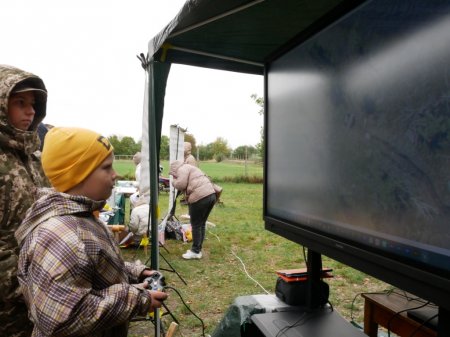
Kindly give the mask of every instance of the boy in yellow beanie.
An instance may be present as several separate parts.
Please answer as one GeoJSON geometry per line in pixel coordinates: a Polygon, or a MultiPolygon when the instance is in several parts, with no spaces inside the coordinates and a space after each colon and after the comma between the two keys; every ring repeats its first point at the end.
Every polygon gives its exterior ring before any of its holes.
{"type": "Polygon", "coordinates": [[[141,263],[129,263],[124,261],[111,233],[102,222],[94,216],[93,212],[100,210],[111,193],[116,177],[113,167],[113,148],[106,138],[88,129],[55,127],[47,133],[42,155],[43,170],[55,188],[41,190],[40,197],[33,205],[15,236],[21,248],[19,261],[18,276],[22,292],[29,309],[30,316],[35,325],[33,336],[69,335],[74,336],[127,336],[129,320],[137,314],[143,315],[161,306],[167,295],[163,292],[146,290],[147,283],[138,283],[154,273],[141,263]]]}

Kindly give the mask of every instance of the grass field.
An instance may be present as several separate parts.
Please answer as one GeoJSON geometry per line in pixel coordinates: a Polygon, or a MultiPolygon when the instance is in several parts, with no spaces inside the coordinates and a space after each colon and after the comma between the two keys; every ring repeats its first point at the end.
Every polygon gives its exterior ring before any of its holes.
{"type": "MultiPolygon", "coordinates": [[[[204,256],[202,260],[183,260],[181,254],[190,248],[190,244],[175,240],[167,240],[161,251],[160,266],[164,269],[171,269],[164,259],[180,274],[187,284],[183,283],[176,273],[162,270],[167,279],[168,285],[178,290],[189,307],[204,322],[206,334],[211,334],[223,317],[229,306],[237,296],[256,294],[274,293],[276,278],[275,270],[304,267],[303,248],[299,245],[280,237],[265,230],[262,218],[262,184],[220,182],[223,189],[222,200],[224,204],[215,206],[208,220],[217,226],[207,228],[207,235],[204,245],[204,256]]],[[[336,310],[347,319],[362,324],[363,303],[358,293],[385,290],[387,285],[362,273],[330,259],[324,257],[324,265],[333,268],[334,279],[326,279],[330,286],[330,300],[336,310]]],[[[181,324],[175,336],[202,336],[202,323],[186,309],[176,292],[168,289],[169,297],[166,305],[181,324]]],[[[201,169],[216,180],[222,181],[222,177],[243,174],[243,164],[229,163],[211,163],[200,163],[201,169]]],[[[153,336],[153,325],[149,322],[132,322],[129,337],[153,336]]],[[[123,249],[125,259],[132,260],[137,258],[144,262],[149,259],[149,255],[142,249],[123,249]]],[[[159,203],[163,217],[167,212],[168,198],[167,193],[161,193],[159,203]]],[[[187,207],[177,203],[176,215],[180,220],[180,215],[188,213],[187,207]]],[[[262,168],[259,164],[246,167],[253,174],[262,174],[262,168]]],[[[166,315],[161,319],[167,326],[171,323],[171,317],[166,315]]],[[[167,163],[163,163],[164,173],[168,172],[167,163]]],[[[131,169],[135,169],[130,161],[131,169]]]]}
{"type": "MultiPolygon", "coordinates": [[[[222,163],[216,163],[215,161],[201,162],[198,166],[215,181],[224,181],[228,177],[249,176],[262,178],[263,174],[263,170],[262,163],[255,164],[250,162],[246,163],[243,161],[229,161],[222,163]]],[[[121,176],[133,178],[134,177],[135,167],[131,160],[114,160],[114,167],[121,176]]],[[[169,165],[167,161],[162,161],[161,164],[163,168],[162,176],[168,176],[169,172],[169,165]]]]}

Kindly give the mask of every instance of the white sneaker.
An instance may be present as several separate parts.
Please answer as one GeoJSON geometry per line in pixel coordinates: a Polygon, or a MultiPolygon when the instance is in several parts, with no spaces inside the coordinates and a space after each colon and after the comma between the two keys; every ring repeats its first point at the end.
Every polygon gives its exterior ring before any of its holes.
{"type": "Polygon", "coordinates": [[[195,253],[190,250],[187,250],[187,252],[181,256],[185,259],[200,259],[202,258],[202,254],[201,252],[199,253],[195,253]]]}

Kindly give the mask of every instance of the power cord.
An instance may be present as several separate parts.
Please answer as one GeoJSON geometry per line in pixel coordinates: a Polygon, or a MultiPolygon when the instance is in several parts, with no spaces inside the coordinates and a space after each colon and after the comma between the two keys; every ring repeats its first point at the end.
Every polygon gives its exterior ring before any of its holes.
{"type": "Polygon", "coordinates": [[[299,318],[297,321],[290,325],[288,325],[279,330],[276,336],[274,337],[279,337],[285,334],[285,332],[286,332],[292,328],[300,325],[305,323],[308,317],[307,318],[308,314],[307,312],[304,312],[299,318]]]}
{"type": "Polygon", "coordinates": [[[414,310],[422,308],[430,304],[430,302],[426,302],[416,307],[409,308],[398,311],[391,316],[388,321],[387,327],[388,333],[388,337],[392,336],[391,335],[391,323],[393,319],[402,313],[410,310],[414,310]]]}
{"type": "Polygon", "coordinates": [[[251,276],[250,275],[247,270],[245,265],[241,258],[232,250],[231,249],[231,253],[239,260],[243,267],[245,273],[248,277],[250,279],[256,283],[266,294],[270,294],[260,283],[251,276]]]}
{"type": "MultiPolygon", "coordinates": [[[[297,321],[292,324],[288,325],[284,327],[279,330],[275,337],[280,337],[283,335],[289,330],[295,327],[300,326],[306,323],[308,320],[313,318],[318,312],[319,311],[305,311],[297,320],[297,321]]],[[[333,307],[330,302],[328,302],[330,310],[332,313],[334,311],[333,307]]]]}
{"type": "Polygon", "coordinates": [[[207,337],[205,334],[205,326],[203,320],[193,312],[191,308],[187,305],[180,293],[176,288],[169,286],[165,286],[164,288],[165,290],[168,289],[175,291],[184,305],[188,310],[190,312],[201,322],[202,328],[202,335],[203,337],[207,337]]]}
{"type": "MultiPolygon", "coordinates": [[[[248,278],[252,280],[256,284],[267,294],[270,294],[262,285],[249,274],[244,263],[240,257],[231,249],[230,250],[232,255],[234,255],[240,262],[243,267],[244,271],[248,278]]],[[[208,230],[208,234],[209,233],[217,238],[218,242],[222,244],[223,245],[219,237],[214,233],[208,230]]]]}
{"type": "MultiPolygon", "coordinates": [[[[387,326],[388,333],[388,337],[390,337],[391,330],[390,327],[392,320],[400,314],[407,311],[419,309],[432,304],[428,301],[423,300],[419,297],[412,297],[404,291],[399,292],[397,288],[393,288],[378,292],[367,292],[356,294],[352,302],[351,306],[350,323],[358,328],[363,329],[360,325],[354,321],[353,313],[354,309],[354,304],[358,296],[365,294],[378,294],[382,295],[384,294],[388,295],[393,294],[404,297],[409,301],[416,301],[423,304],[418,305],[417,307],[413,307],[402,310],[395,313],[389,318],[387,326]]],[[[425,321],[411,333],[410,337],[413,337],[421,328],[423,326],[430,321],[438,315],[434,315],[425,321]]]]}
{"type": "Polygon", "coordinates": [[[423,322],[414,330],[413,331],[410,335],[410,337],[412,337],[423,327],[429,322],[435,318],[439,316],[439,314],[434,314],[436,315],[433,315],[423,322]]]}
{"type": "Polygon", "coordinates": [[[350,323],[356,327],[360,329],[363,329],[363,327],[356,322],[355,323],[354,316],[355,302],[358,297],[364,294],[381,294],[379,295],[385,294],[389,294],[393,292],[393,289],[388,289],[378,292],[367,292],[359,293],[355,295],[352,301],[350,315],[350,323]]]}

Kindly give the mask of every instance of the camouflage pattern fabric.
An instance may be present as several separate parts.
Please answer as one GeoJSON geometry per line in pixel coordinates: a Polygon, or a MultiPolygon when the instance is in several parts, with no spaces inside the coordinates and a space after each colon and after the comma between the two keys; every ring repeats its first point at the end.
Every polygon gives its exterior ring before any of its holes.
{"type": "Polygon", "coordinates": [[[32,324],[29,320],[26,306],[22,296],[19,291],[18,281],[16,275],[19,249],[13,234],[19,226],[27,211],[34,201],[36,192],[38,187],[49,186],[49,183],[43,172],[39,159],[34,153],[39,149],[40,143],[36,130],[37,126],[43,119],[46,113],[46,100],[37,100],[35,106],[35,116],[33,122],[28,131],[23,131],[15,128],[9,124],[7,116],[8,100],[12,89],[19,83],[26,83],[31,86],[46,90],[43,81],[38,77],[32,74],[10,66],[0,65],[0,271],[0,336],[19,337],[31,335],[32,324]]]}

